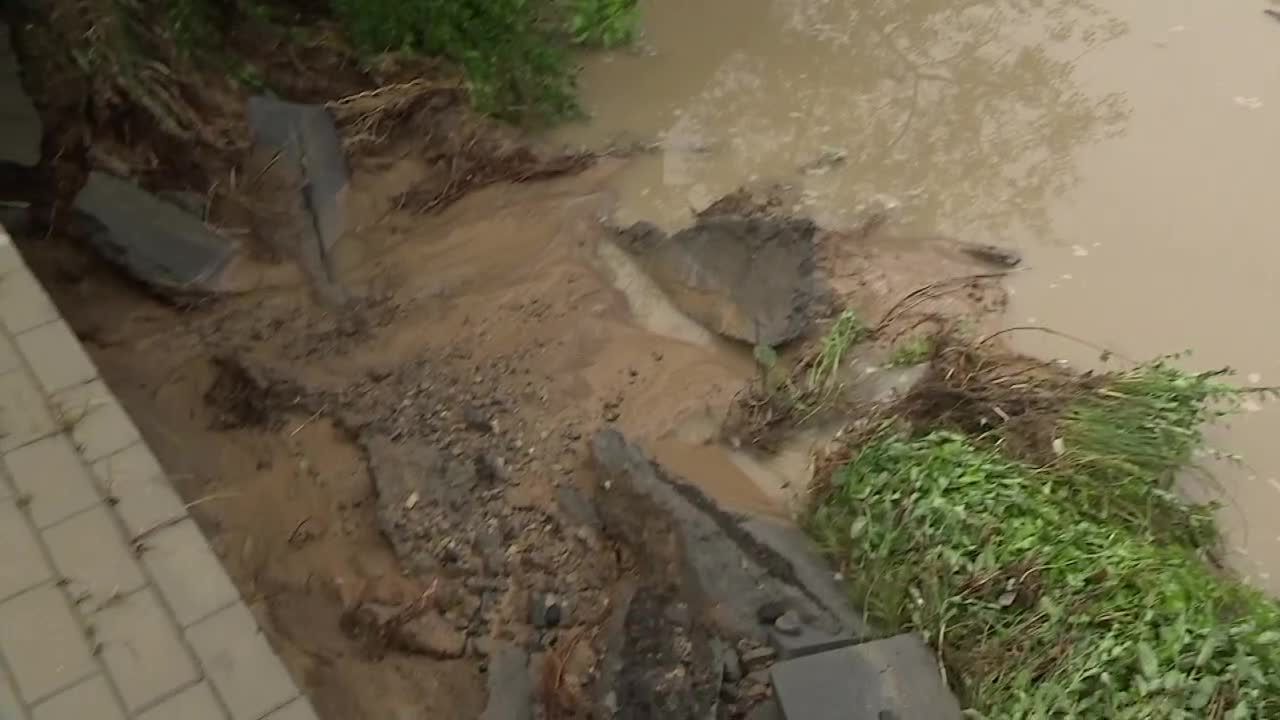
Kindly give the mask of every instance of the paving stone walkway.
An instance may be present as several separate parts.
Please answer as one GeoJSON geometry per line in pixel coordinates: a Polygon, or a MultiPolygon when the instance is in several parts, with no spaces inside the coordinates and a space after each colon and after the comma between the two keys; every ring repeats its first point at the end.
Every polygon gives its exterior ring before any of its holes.
{"type": "Polygon", "coordinates": [[[272,648],[136,428],[0,226],[0,658],[0,720],[315,720],[315,715],[272,648]]]}

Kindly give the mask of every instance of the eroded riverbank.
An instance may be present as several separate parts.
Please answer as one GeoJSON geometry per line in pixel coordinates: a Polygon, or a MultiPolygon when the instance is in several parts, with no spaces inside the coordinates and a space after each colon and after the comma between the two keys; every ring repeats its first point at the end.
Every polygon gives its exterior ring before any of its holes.
{"type": "MultiPolygon", "coordinates": [[[[555,139],[573,144],[650,147],[615,183],[623,214],[678,225],[716,196],[751,178],[789,183],[798,189],[798,205],[830,227],[854,226],[890,207],[894,236],[945,236],[1015,248],[1025,257],[1024,271],[1009,278],[1010,305],[1005,324],[1046,326],[1089,342],[1089,346],[1039,333],[1014,333],[1010,340],[1031,354],[1069,359],[1079,367],[1099,367],[1100,347],[1130,359],[1191,350],[1188,368],[1234,367],[1245,384],[1273,384],[1280,348],[1266,330],[1277,250],[1269,195],[1280,182],[1280,146],[1273,129],[1280,120],[1279,26],[1256,5],[1180,0],[1168,4],[1060,2],[1046,4],[898,2],[867,8],[852,2],[759,1],[707,4],[695,9],[658,1],[645,5],[645,50],[607,53],[588,60],[581,84],[591,123],[559,131],[555,139]]],[[[1209,462],[1218,485],[1207,490],[1227,504],[1221,516],[1238,569],[1267,590],[1280,590],[1280,453],[1269,439],[1280,427],[1280,415],[1265,405],[1213,436],[1220,453],[1242,456],[1245,464],[1209,462]]]]}

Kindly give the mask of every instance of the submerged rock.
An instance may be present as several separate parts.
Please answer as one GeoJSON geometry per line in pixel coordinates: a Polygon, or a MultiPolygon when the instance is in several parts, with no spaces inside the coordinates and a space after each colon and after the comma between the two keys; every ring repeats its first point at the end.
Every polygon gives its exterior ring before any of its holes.
{"type": "Polygon", "coordinates": [[[41,119],[31,99],[26,93],[21,81],[20,66],[11,43],[10,30],[6,23],[0,22],[0,164],[9,163],[31,168],[39,163],[41,155],[42,125],[41,119]]]}
{"type": "Polygon", "coordinates": [[[198,218],[127,181],[105,173],[93,171],[75,200],[75,208],[91,220],[89,240],[99,252],[143,283],[164,291],[189,292],[216,292],[221,289],[220,276],[234,255],[236,245],[207,228],[198,218]]]}
{"type": "Polygon", "coordinates": [[[718,212],[699,216],[694,225],[669,236],[650,223],[638,223],[620,232],[620,244],[683,312],[717,333],[753,344],[781,345],[805,333],[816,315],[825,292],[817,274],[814,238],[817,228],[812,221],[762,213],[736,215],[718,212]]]}

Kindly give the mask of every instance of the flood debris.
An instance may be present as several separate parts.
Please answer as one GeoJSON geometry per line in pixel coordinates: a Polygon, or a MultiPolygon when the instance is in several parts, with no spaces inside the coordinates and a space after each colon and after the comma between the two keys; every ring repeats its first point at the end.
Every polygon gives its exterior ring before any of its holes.
{"type": "Polygon", "coordinates": [[[104,257],[147,286],[168,293],[217,293],[225,290],[222,275],[235,254],[237,248],[233,242],[208,229],[199,219],[170,202],[166,202],[128,181],[103,172],[93,171],[75,199],[75,208],[89,220],[88,240],[104,257]]]}
{"type": "Polygon", "coordinates": [[[814,239],[818,227],[810,220],[762,212],[748,212],[719,203],[700,214],[692,225],[669,236],[647,221],[634,224],[618,233],[619,246],[630,254],[680,310],[716,333],[755,345],[781,346],[803,335],[820,312],[827,293],[818,272],[814,239]]]}
{"type": "Polygon", "coordinates": [[[965,254],[984,263],[998,267],[1013,268],[1022,264],[1022,255],[1013,249],[990,244],[961,242],[958,248],[965,254]]]}
{"type": "Polygon", "coordinates": [[[6,23],[0,21],[0,167],[7,163],[30,168],[40,162],[43,124],[31,98],[22,86],[21,67],[12,47],[10,29],[6,23]]]}
{"type": "Polygon", "coordinates": [[[406,603],[394,605],[376,600],[362,600],[344,612],[341,622],[342,629],[350,636],[361,641],[370,657],[381,658],[389,650],[420,654],[439,659],[456,659],[464,654],[467,644],[467,636],[456,628],[439,613],[436,603],[437,585],[433,585],[420,596],[406,603]]]}

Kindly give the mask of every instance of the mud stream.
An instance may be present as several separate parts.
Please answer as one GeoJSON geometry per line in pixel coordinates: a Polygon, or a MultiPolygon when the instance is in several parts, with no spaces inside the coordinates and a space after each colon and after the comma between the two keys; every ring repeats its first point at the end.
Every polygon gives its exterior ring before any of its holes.
{"type": "MultiPolygon", "coordinates": [[[[709,0],[694,4],[655,0],[644,4],[643,48],[588,57],[580,86],[592,121],[557,133],[566,143],[645,149],[610,183],[621,199],[620,215],[678,226],[713,199],[745,182],[786,182],[799,190],[800,206],[827,226],[855,226],[868,213],[891,209],[898,235],[944,235],[1017,248],[1028,269],[1014,277],[1007,324],[1048,326],[1136,359],[1193,348],[1191,367],[1236,367],[1241,383],[1273,384],[1280,380],[1280,342],[1266,329],[1280,249],[1269,201],[1280,180],[1280,26],[1255,3],[1054,0],[1043,3],[900,0],[869,5],[851,0],[709,0]]],[[[1238,569],[1271,592],[1280,592],[1280,447],[1270,441],[1280,429],[1275,407],[1251,408],[1213,438],[1219,451],[1243,456],[1243,463],[1213,463],[1224,524],[1238,569]]],[[[1099,363],[1097,350],[1026,331],[1017,336],[1022,349],[1087,365],[1099,363]]]]}

